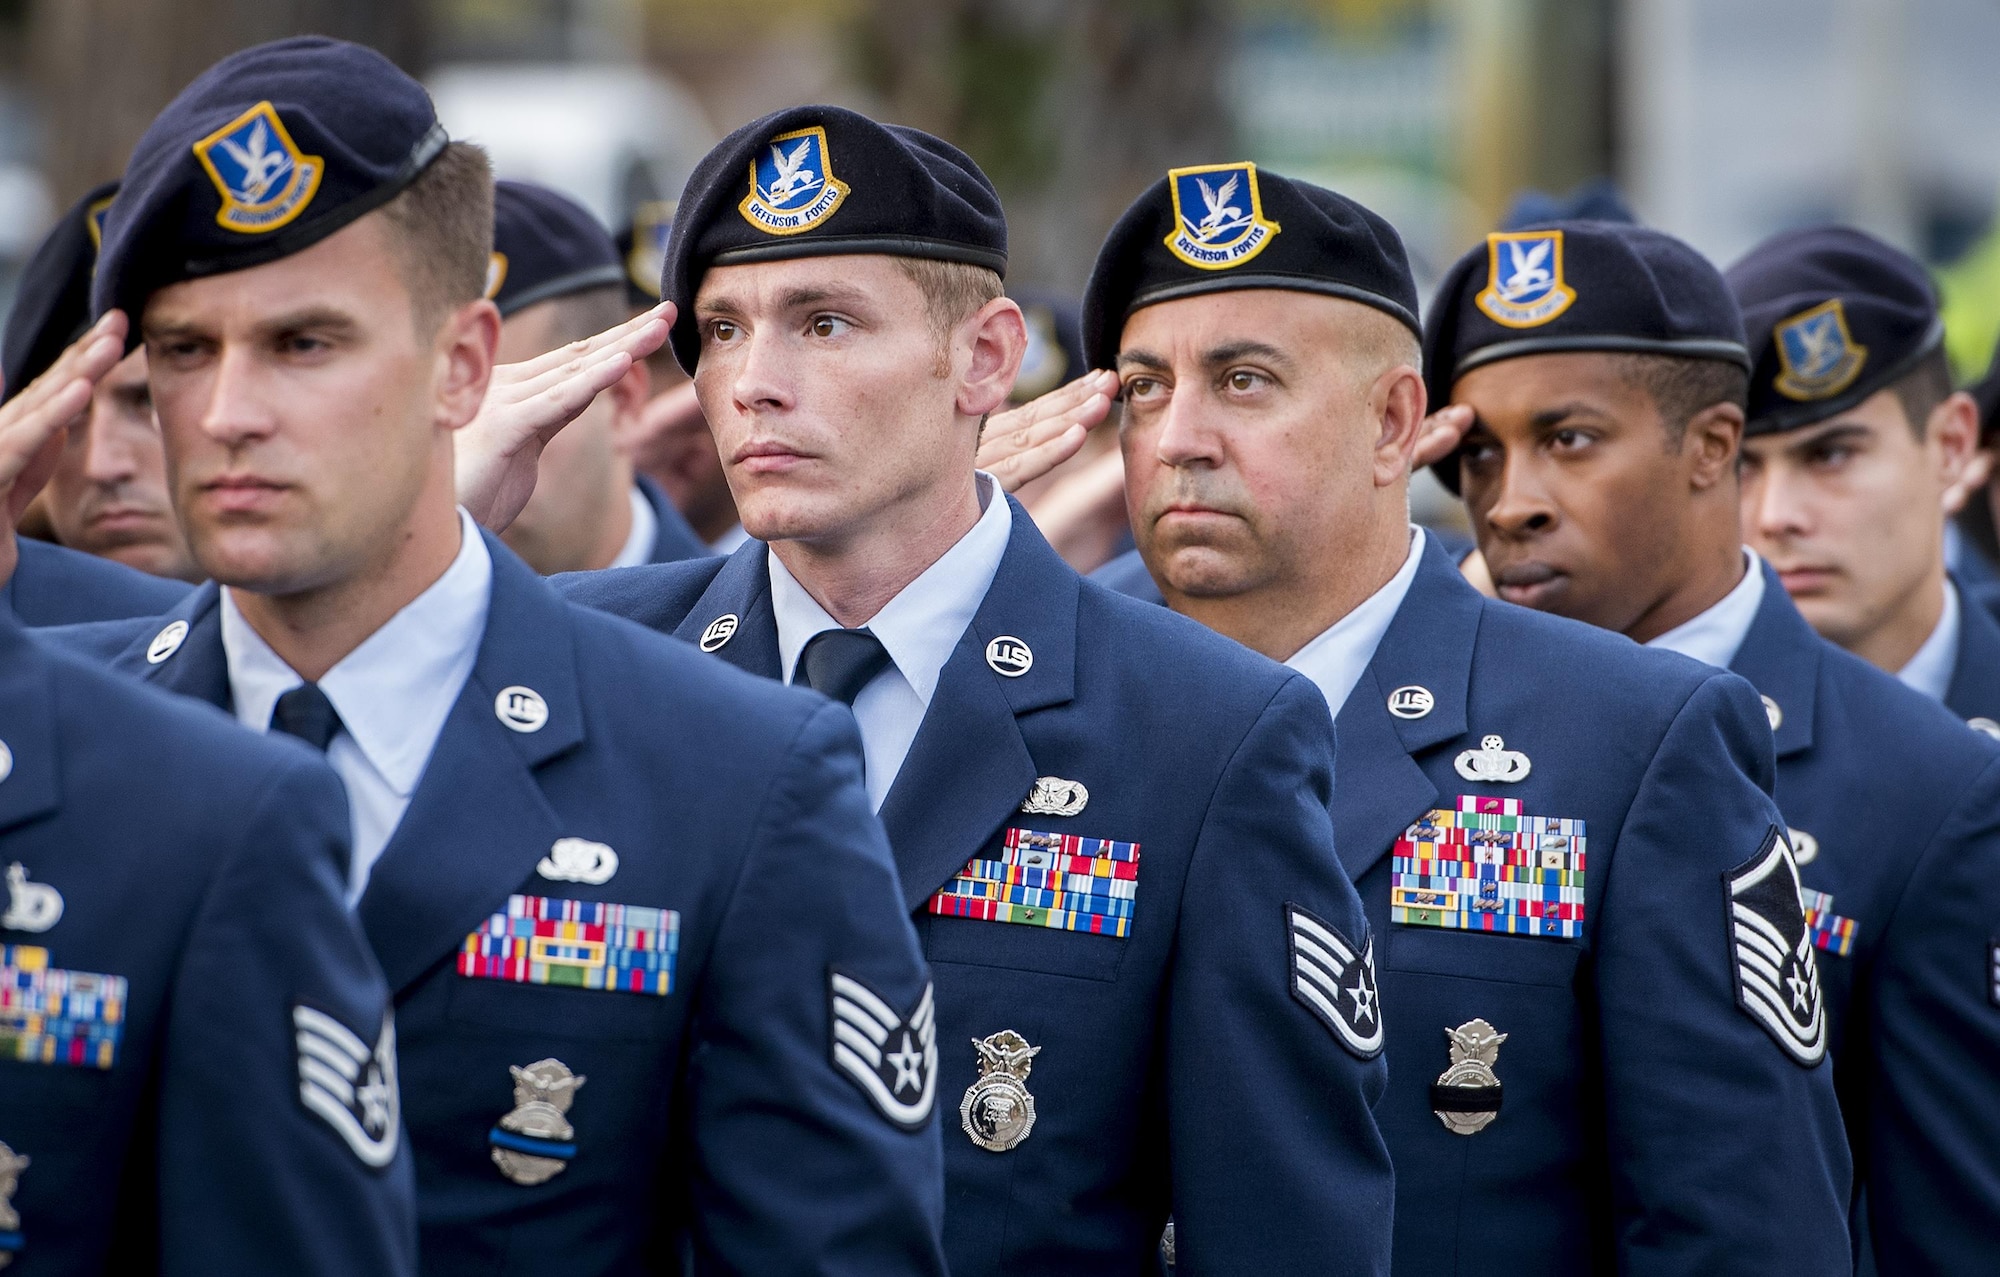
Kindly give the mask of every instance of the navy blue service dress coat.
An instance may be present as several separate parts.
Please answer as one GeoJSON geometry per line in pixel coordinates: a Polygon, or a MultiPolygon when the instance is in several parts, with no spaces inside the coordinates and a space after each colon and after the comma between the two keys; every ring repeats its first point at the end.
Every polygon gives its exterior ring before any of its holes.
{"type": "Polygon", "coordinates": [[[2000,1204],[2000,938],[2000,747],[1933,701],[1815,635],[1767,565],[1764,602],[1731,667],[1767,699],[1777,758],[1776,797],[1795,844],[1830,1015],[1836,1074],[1856,1159],[1855,1235],[1883,1273],[1967,1273],[1990,1269],[2000,1204]]]}
{"type": "MultiPolygon", "coordinates": [[[[1386,1272],[1393,1179],[1371,1109],[1384,1083],[1370,943],[1355,894],[1331,851],[1331,735],[1325,703],[1311,683],[1174,614],[1136,604],[1084,581],[1061,561],[1016,504],[1010,542],[987,595],[945,667],[916,739],[880,811],[937,984],[947,1189],[946,1250],[955,1277],[1029,1273],[1127,1274],[1155,1271],[1162,1227],[1172,1212],[1184,1272],[1386,1272]],[[997,885],[1038,883],[1036,862],[1054,854],[1073,871],[1129,883],[1127,912],[1041,914],[1051,898],[997,885]]],[[[727,559],[556,578],[570,596],[707,646],[722,660],[772,679],[781,673],[765,546],[752,541],[727,559]]]]}
{"type": "MultiPolygon", "coordinates": [[[[1765,864],[1776,843],[1769,734],[1752,691],[1730,675],[1589,627],[1484,598],[1463,581],[1445,548],[1429,540],[1409,591],[1336,721],[1341,760],[1335,832],[1378,939],[1391,1075],[1377,1113],[1397,1168],[1395,1271],[1399,1274],[1822,1273],[1847,1271],[1846,1206],[1851,1172],[1829,1067],[1785,1050],[1741,1001],[1729,882],[1765,864]]],[[[1158,597],[1141,564],[1125,581],[1158,597]]]]}
{"type": "Polygon", "coordinates": [[[665,563],[713,556],[714,552],[703,542],[684,516],[655,481],[643,475],[635,475],[635,484],[655,515],[658,527],[647,563],[665,563]]]}
{"type": "Polygon", "coordinates": [[[156,615],[177,604],[191,589],[185,583],[149,575],[105,558],[26,537],[17,537],[20,558],[15,572],[0,588],[0,605],[11,609],[23,624],[33,627],[65,625],[156,615]]]}
{"type": "Polygon", "coordinates": [[[324,762],[296,743],[259,741],[212,711],[155,694],[46,650],[12,619],[0,614],[0,860],[7,882],[0,924],[0,1252],[20,1274],[168,1273],[415,1274],[416,1254],[410,1158],[399,1133],[393,1029],[382,975],[342,902],[348,818],[339,783],[324,762]]]}
{"type": "Polygon", "coordinates": [[[1958,647],[1953,672],[1943,700],[1948,709],[1982,733],[2000,740],[2000,620],[1982,604],[1973,585],[1955,575],[1960,601],[1958,647]]]}
{"type": "MultiPolygon", "coordinates": [[[[939,1273],[940,1160],[929,986],[880,827],[868,811],[852,715],[822,698],[743,676],[637,627],[569,604],[490,535],[493,578],[488,624],[472,675],[445,725],[407,812],[374,868],[356,910],[395,996],[407,1126],[414,1151],[424,1274],[680,1272],[683,1261],[735,1272],[939,1273]],[[839,1063],[855,1025],[872,1026],[881,1072],[839,1063]]],[[[119,646],[114,665],[151,683],[220,705],[229,697],[216,587],[209,584],[165,618],[55,633],[100,650],[119,646]],[[182,623],[187,634],[163,656],[159,637],[182,623]]]]}

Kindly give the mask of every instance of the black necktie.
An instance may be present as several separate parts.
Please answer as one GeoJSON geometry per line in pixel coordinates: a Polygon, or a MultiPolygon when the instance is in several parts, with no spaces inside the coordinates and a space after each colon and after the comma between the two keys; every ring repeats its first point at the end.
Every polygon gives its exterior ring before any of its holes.
{"type": "Polygon", "coordinates": [[[891,658],[877,637],[865,629],[830,629],[815,635],[803,649],[798,666],[799,675],[813,690],[851,706],[861,690],[891,663],[891,658]]]}
{"type": "Polygon", "coordinates": [[[325,752],[333,736],[343,727],[339,715],[324,692],[315,683],[307,682],[288,691],[279,697],[273,709],[270,730],[292,736],[325,752]]]}

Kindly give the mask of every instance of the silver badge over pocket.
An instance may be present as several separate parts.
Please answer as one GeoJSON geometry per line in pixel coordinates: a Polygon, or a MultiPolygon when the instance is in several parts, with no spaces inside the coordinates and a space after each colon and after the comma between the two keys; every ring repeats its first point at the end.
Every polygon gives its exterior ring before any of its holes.
{"type": "Polygon", "coordinates": [[[575,1132],[566,1115],[586,1077],[574,1074],[559,1061],[549,1057],[524,1068],[510,1065],[516,1107],[500,1119],[489,1133],[490,1154],[495,1164],[510,1181],[525,1186],[540,1185],[563,1171],[576,1154],[575,1132]]]}
{"type": "Polygon", "coordinates": [[[1035,1099],[1024,1084],[1032,1068],[1031,1060],[1042,1048],[1029,1045],[1023,1037],[1010,1029],[972,1042],[979,1055],[979,1078],[967,1089],[960,1106],[962,1128],[977,1146],[996,1153],[1011,1150],[1027,1139],[1036,1120],[1035,1099]]]}

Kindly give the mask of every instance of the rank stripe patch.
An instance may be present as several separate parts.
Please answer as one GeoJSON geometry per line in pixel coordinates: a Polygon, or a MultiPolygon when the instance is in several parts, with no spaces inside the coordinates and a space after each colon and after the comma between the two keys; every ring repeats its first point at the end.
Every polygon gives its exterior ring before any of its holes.
{"type": "Polygon", "coordinates": [[[1762,1025],[1788,1056],[1805,1068],[1815,1067],[1825,1056],[1827,1032],[1823,995],[1810,932],[1805,923],[1798,872],[1789,847],[1773,828],[1757,855],[1723,876],[1728,912],[1738,1007],[1762,1025]]]}
{"type": "Polygon", "coordinates": [[[999,858],[975,857],[932,897],[926,907],[931,914],[1128,937],[1135,906],[1140,844],[1010,827],[1005,833],[999,858]]]}
{"type": "Polygon", "coordinates": [[[1293,994],[1326,1025],[1351,1053],[1362,1059],[1372,1059],[1382,1051],[1385,1029],[1380,1012],[1372,936],[1359,952],[1338,929],[1295,904],[1287,904],[1291,951],[1293,994]]]}
{"type": "Polygon", "coordinates": [[[333,1016],[309,1006],[296,1005],[292,1013],[298,1059],[299,1095],[304,1106],[329,1124],[362,1163],[377,1170],[388,1165],[395,1157],[399,1140],[400,1102],[396,1073],[393,1017],[386,1012],[378,1040],[372,1047],[333,1016]]]}
{"type": "Polygon", "coordinates": [[[1585,920],[1587,843],[1584,820],[1525,815],[1519,800],[1467,794],[1459,799],[1456,810],[1434,809],[1408,827],[1391,851],[1391,921],[1398,924],[1568,939],[1581,937],[1585,920]]]}
{"type": "Polygon", "coordinates": [[[456,964],[459,975],[513,982],[666,996],[672,992],[680,916],[675,910],[516,894],[464,941],[456,964]]]}
{"type": "Polygon", "coordinates": [[[24,1062],[104,1069],[113,1067],[127,1009],[129,986],[124,976],[66,970],[50,966],[48,948],[28,945],[0,945],[0,1057],[24,1062]]]}
{"type": "Polygon", "coordinates": [[[915,1010],[905,1020],[881,997],[856,978],[834,970],[829,976],[832,1063],[850,1078],[891,1123],[905,1130],[918,1130],[930,1117],[935,1100],[937,1049],[933,985],[927,984],[915,1010]]]}

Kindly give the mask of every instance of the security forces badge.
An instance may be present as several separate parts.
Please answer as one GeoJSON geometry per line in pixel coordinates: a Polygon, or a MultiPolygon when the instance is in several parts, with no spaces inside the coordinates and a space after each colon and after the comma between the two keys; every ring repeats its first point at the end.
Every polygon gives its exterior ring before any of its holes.
{"type": "Polygon", "coordinates": [[[1736,994],[1739,1008],[1765,1028],[1787,1055],[1806,1068],[1814,1067],[1825,1057],[1827,1028],[1822,988],[1815,958],[1813,932],[1806,919],[1798,871],[1789,844],[1773,829],[1759,853],[1724,876],[1731,933],[1736,994]]]}
{"type": "Polygon", "coordinates": [[[560,1174],[577,1154],[575,1131],[567,1116],[577,1091],[587,1081],[558,1060],[547,1057],[528,1066],[508,1066],[514,1085],[515,1107],[499,1119],[488,1135],[490,1157],[505,1177],[516,1184],[533,1187],[560,1174]]]}
{"type": "Polygon", "coordinates": [[[1255,258],[1282,229],[1263,216],[1256,166],[1248,162],[1172,169],[1168,175],[1175,216],[1174,231],[1163,241],[1174,257],[1197,269],[1213,271],[1235,268],[1255,258]]]}
{"type": "Polygon", "coordinates": [[[834,213],[852,189],[833,175],[826,129],[816,126],[774,136],[749,165],[749,192],[738,207],[745,220],[758,229],[772,235],[794,235],[814,228],[834,213]]]}
{"type": "Polygon", "coordinates": [[[264,101],[193,145],[193,151],[223,199],[215,220],[222,228],[246,234],[265,234],[287,225],[304,211],[317,191],[326,167],[321,157],[301,154],[271,102],[264,101]]]}
{"type": "Polygon", "coordinates": [[[1867,348],[1855,342],[1849,332],[1841,298],[1834,298],[1787,318],[1776,326],[1774,334],[1781,370],[1773,380],[1774,389],[1796,401],[1817,401],[1837,394],[1853,383],[1867,361],[1867,348]]]}
{"type": "Polygon", "coordinates": [[[1576,292],[1566,284],[1563,272],[1563,231],[1557,230],[1495,232],[1487,236],[1489,256],[1488,284],[1474,299],[1478,308],[1496,323],[1512,328],[1533,328],[1547,323],[1561,315],[1576,300],[1576,292]]]}

